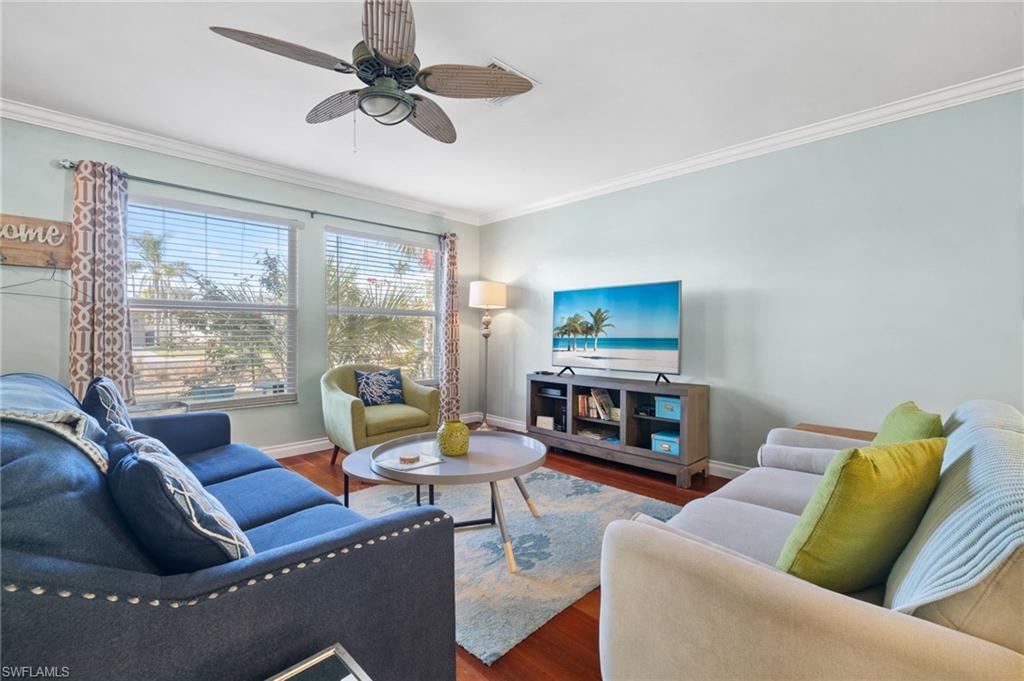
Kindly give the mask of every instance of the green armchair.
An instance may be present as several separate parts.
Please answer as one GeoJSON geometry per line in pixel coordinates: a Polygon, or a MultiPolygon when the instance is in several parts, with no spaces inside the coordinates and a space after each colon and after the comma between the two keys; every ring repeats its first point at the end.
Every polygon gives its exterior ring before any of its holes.
{"type": "Polygon", "coordinates": [[[416,383],[403,374],[403,389],[405,404],[392,404],[366,407],[358,397],[354,371],[378,371],[386,367],[366,364],[349,364],[331,369],[321,377],[323,415],[326,431],[334,447],[331,464],[335,464],[340,449],[350,453],[369,445],[382,443],[403,436],[434,431],[438,428],[439,410],[439,390],[416,383]]]}

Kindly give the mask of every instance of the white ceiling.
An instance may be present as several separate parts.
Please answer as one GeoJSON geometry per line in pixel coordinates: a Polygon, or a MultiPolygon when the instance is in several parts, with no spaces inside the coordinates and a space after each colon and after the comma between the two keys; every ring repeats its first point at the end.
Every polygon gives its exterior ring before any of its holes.
{"type": "Polygon", "coordinates": [[[542,83],[534,91],[497,107],[484,101],[439,99],[460,132],[455,145],[440,145],[406,124],[388,129],[360,116],[357,123],[358,153],[353,154],[353,117],[315,126],[304,123],[305,112],[328,94],[360,86],[355,77],[336,74],[259,51],[214,35],[206,27],[222,25],[263,33],[347,57],[360,35],[360,5],[353,3],[4,3],[2,7],[2,97],[189,142],[414,198],[444,208],[478,214],[500,212],[580,190],[631,173],[1020,66],[1023,61],[1021,3],[798,4],[574,3],[414,3],[421,62],[485,64],[496,57],[542,83]]]}

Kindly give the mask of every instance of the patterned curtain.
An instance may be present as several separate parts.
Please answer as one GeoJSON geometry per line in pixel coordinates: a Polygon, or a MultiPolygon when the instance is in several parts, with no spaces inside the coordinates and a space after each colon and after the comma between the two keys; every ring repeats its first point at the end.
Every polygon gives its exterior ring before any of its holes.
{"type": "Polygon", "coordinates": [[[459,384],[460,375],[459,364],[459,311],[457,249],[457,238],[455,233],[445,233],[440,236],[441,294],[441,327],[440,408],[440,419],[445,420],[459,420],[461,411],[459,384]]]}
{"type": "Polygon", "coordinates": [[[130,319],[127,304],[126,280],[125,225],[127,202],[127,177],[119,168],[100,162],[80,161],[74,176],[72,235],[72,295],[69,370],[69,388],[79,397],[83,396],[89,382],[96,376],[106,376],[114,382],[128,403],[134,403],[134,384],[132,367],[130,319]]]}

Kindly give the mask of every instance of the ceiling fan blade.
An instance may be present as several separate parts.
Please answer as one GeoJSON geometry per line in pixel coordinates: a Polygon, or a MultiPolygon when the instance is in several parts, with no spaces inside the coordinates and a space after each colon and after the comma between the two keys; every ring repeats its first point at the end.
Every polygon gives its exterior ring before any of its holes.
{"type": "Polygon", "coordinates": [[[452,98],[488,98],[513,96],[524,93],[532,89],[532,82],[516,74],[495,68],[467,65],[443,64],[422,68],[416,76],[416,84],[427,92],[452,98]]]}
{"type": "Polygon", "coordinates": [[[412,62],[415,55],[415,27],[413,13],[409,0],[365,0],[363,16],[363,36],[366,44],[378,59],[393,67],[403,66],[412,62]]]}
{"type": "Polygon", "coordinates": [[[452,122],[438,104],[431,100],[416,94],[411,94],[416,103],[414,112],[407,120],[420,131],[433,138],[444,143],[450,144],[456,141],[457,134],[452,122]]]}
{"type": "Polygon", "coordinates": [[[358,94],[361,90],[357,89],[338,93],[326,98],[310,110],[305,119],[307,123],[313,124],[322,123],[351,113],[358,108],[358,94]]]}
{"type": "Polygon", "coordinates": [[[253,47],[308,64],[342,73],[354,73],[355,69],[350,63],[337,57],[292,43],[266,36],[236,29],[214,26],[209,29],[217,34],[253,47]]]}

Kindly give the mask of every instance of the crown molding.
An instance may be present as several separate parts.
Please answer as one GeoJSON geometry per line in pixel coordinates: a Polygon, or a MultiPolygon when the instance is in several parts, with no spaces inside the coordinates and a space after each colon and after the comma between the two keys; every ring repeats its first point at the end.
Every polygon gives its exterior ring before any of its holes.
{"type": "Polygon", "coordinates": [[[475,225],[485,225],[569,204],[615,192],[771,153],[1002,94],[1024,89],[1024,66],[1012,69],[868,109],[785,131],[598,183],[587,188],[517,207],[482,213],[453,209],[424,202],[403,195],[185,142],[178,140],[6,99],[0,99],[0,117],[32,124],[276,180],[475,225]]]}
{"type": "Polygon", "coordinates": [[[0,98],[0,117],[105,141],[292,184],[343,195],[433,216],[479,225],[479,214],[428,203],[399,194],[337,179],[330,177],[186,142],[179,140],[28,104],[14,100],[0,98]]]}
{"type": "Polygon", "coordinates": [[[486,225],[643,185],[767,154],[963,104],[1019,90],[1024,89],[1024,66],[1012,69],[857,112],[777,133],[668,164],[625,175],[576,191],[518,207],[485,213],[480,216],[480,224],[486,225]]]}

